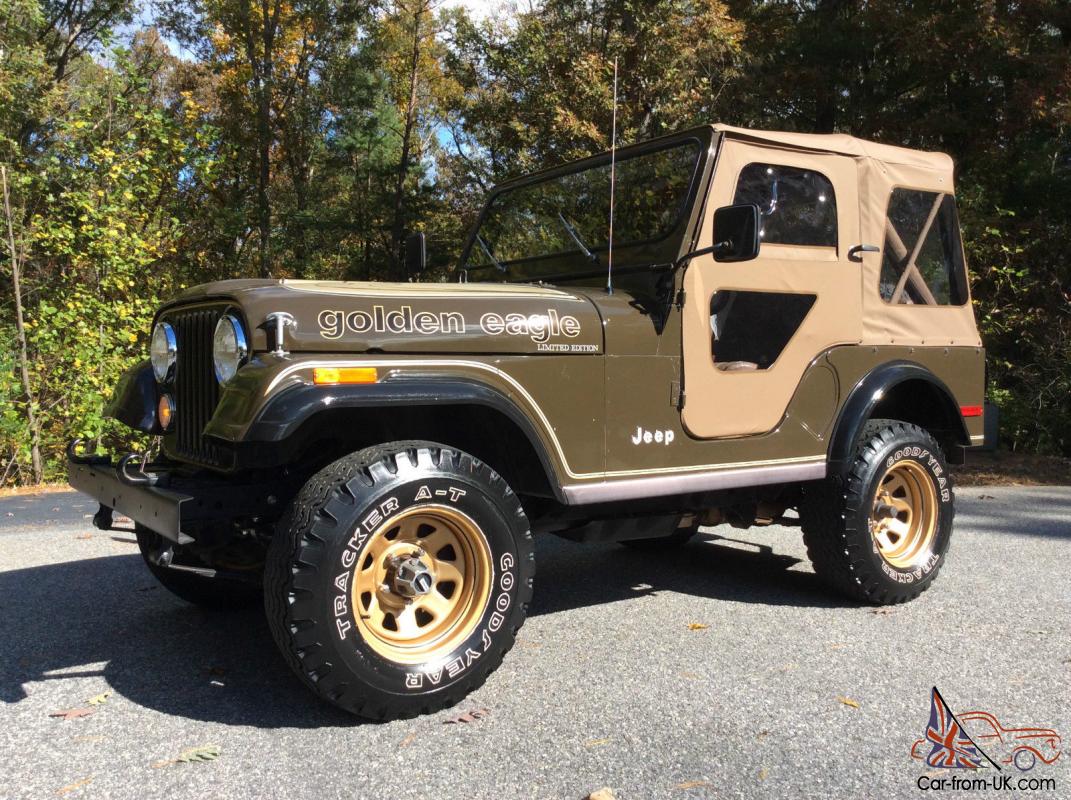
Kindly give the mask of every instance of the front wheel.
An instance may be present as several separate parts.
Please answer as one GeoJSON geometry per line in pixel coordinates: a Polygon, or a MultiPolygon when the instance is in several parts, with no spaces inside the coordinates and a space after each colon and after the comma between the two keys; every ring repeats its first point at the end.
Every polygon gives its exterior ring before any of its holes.
{"type": "Polygon", "coordinates": [[[875,604],[896,604],[913,599],[932,584],[945,560],[950,541],[954,512],[952,483],[940,447],[928,432],[912,424],[891,420],[872,420],[865,425],[846,473],[834,475],[806,488],[800,510],[804,541],[816,573],[828,583],[856,599],[875,604]]]}
{"type": "Polygon", "coordinates": [[[514,492],[491,468],[464,452],[428,442],[404,442],[366,449],[336,461],[309,480],[280,524],[269,548],[265,574],[265,604],[270,627],[286,661],[313,691],[325,699],[357,715],[380,720],[414,716],[451,705],[482,684],[511,647],[532,595],[534,556],[528,520],[514,492]]]}

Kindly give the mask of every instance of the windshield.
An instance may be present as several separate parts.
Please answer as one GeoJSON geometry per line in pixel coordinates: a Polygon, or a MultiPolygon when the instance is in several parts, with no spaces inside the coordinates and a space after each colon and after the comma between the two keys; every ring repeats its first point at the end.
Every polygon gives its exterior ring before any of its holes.
{"type": "MultiPolygon", "coordinates": [[[[605,163],[504,191],[494,197],[484,214],[464,264],[469,270],[483,270],[478,277],[490,280],[529,280],[551,275],[597,269],[600,263],[604,266],[609,230],[610,166],[608,157],[605,163]]],[[[675,229],[683,216],[701,151],[701,143],[692,140],[617,160],[616,169],[614,237],[615,253],[619,247],[662,239],[675,229]]]]}

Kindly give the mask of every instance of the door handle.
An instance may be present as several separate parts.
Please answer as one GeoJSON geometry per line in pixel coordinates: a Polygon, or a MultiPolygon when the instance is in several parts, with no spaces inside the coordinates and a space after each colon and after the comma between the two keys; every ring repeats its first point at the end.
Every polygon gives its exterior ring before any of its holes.
{"type": "Polygon", "coordinates": [[[862,262],[862,257],[858,254],[863,253],[875,253],[880,251],[880,247],[873,245],[855,245],[849,249],[847,255],[848,259],[857,262],[862,262]]]}

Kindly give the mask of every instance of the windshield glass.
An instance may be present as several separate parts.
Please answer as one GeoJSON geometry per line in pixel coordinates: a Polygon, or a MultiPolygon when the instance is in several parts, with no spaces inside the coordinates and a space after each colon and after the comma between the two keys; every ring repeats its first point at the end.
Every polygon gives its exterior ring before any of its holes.
{"type": "MultiPolygon", "coordinates": [[[[482,219],[464,267],[483,270],[478,277],[493,280],[521,280],[597,268],[597,261],[604,265],[609,229],[610,167],[609,159],[605,163],[504,191],[493,198],[482,219]]],[[[617,160],[616,173],[614,237],[615,248],[656,240],[669,235],[677,226],[684,212],[701,150],[700,142],[692,140],[617,160]]]]}

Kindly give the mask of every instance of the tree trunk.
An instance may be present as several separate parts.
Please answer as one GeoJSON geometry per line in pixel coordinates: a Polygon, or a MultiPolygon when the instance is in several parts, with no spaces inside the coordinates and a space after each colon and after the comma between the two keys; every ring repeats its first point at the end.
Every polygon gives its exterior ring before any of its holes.
{"type": "Polygon", "coordinates": [[[427,9],[426,4],[421,0],[414,13],[409,95],[406,108],[401,156],[399,160],[394,199],[394,218],[392,232],[392,248],[396,268],[400,268],[402,261],[402,251],[404,235],[404,186],[409,166],[412,133],[415,123],[417,92],[417,84],[421,37],[421,18],[427,9]]]}
{"type": "Polygon", "coordinates": [[[270,180],[270,108],[266,98],[268,93],[262,84],[258,112],[258,188],[257,193],[258,223],[260,243],[259,258],[259,273],[262,278],[270,277],[271,268],[270,257],[271,231],[271,214],[268,191],[270,180]]]}
{"type": "Polygon", "coordinates": [[[820,63],[825,74],[824,79],[816,88],[814,129],[815,133],[831,133],[835,131],[838,119],[838,102],[839,88],[834,77],[839,73],[840,60],[842,56],[838,46],[840,27],[838,17],[844,5],[844,0],[819,0],[815,8],[816,25],[815,33],[820,63]]]}
{"type": "Polygon", "coordinates": [[[40,433],[34,407],[33,393],[29,374],[27,341],[26,337],[20,283],[20,267],[13,229],[12,209],[10,204],[6,166],[0,166],[0,181],[2,185],[4,210],[7,224],[8,244],[11,262],[12,279],[16,317],[16,333],[21,380],[26,399],[27,420],[31,438],[31,457],[34,484],[40,484],[44,476],[40,444],[40,433]]]}
{"type": "Polygon", "coordinates": [[[267,278],[271,276],[271,211],[269,193],[271,177],[271,166],[270,161],[272,140],[271,117],[271,106],[273,94],[273,58],[274,38],[278,22],[279,6],[278,1],[273,8],[269,8],[268,0],[262,0],[261,6],[263,25],[261,32],[262,52],[258,59],[252,46],[252,36],[247,33],[247,51],[252,72],[257,83],[257,130],[258,162],[257,212],[260,243],[259,260],[260,277],[267,278]]]}

